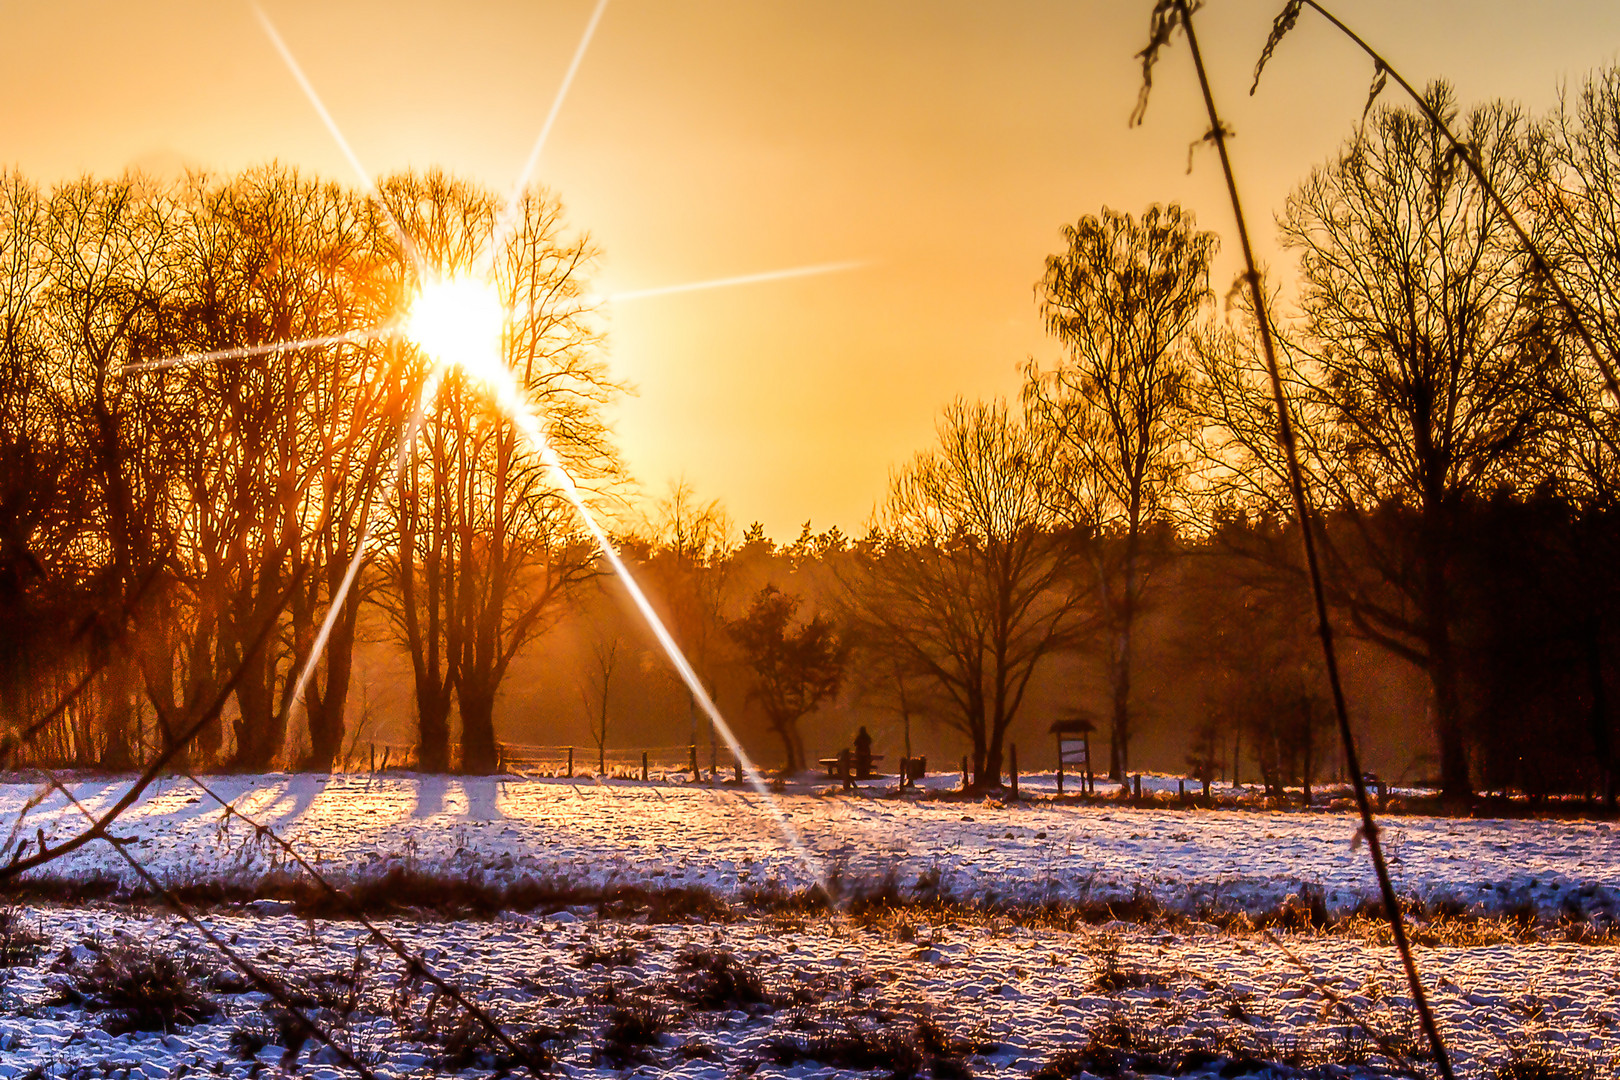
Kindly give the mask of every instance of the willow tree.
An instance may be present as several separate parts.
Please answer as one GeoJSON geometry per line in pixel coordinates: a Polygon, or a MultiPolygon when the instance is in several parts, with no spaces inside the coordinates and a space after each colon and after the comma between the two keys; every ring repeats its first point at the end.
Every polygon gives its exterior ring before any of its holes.
{"type": "Polygon", "coordinates": [[[1065,359],[1050,371],[1028,366],[1025,402],[1054,440],[1055,508],[1072,527],[1092,533],[1091,554],[1109,642],[1108,678],[1112,701],[1109,775],[1120,780],[1129,768],[1133,634],[1151,572],[1163,550],[1145,550],[1155,526],[1163,524],[1186,461],[1183,398],[1189,372],[1186,345],[1190,330],[1209,300],[1208,265],[1218,243],[1213,234],[1195,230],[1192,213],[1174,205],[1149,207],[1140,218],[1108,209],[1062,229],[1067,250],[1049,257],[1039,290],[1046,326],[1067,350],[1065,359]]]}
{"type": "Polygon", "coordinates": [[[1043,435],[998,403],[957,403],[946,410],[938,426],[939,444],[896,473],[874,523],[874,535],[854,551],[855,571],[846,578],[844,604],[863,647],[892,657],[898,669],[916,673],[948,706],[940,719],[966,736],[972,746],[973,784],[979,788],[999,786],[1006,735],[1019,713],[1032,677],[1045,656],[1074,643],[1089,620],[1088,593],[1074,587],[1079,551],[1052,512],[1047,470],[1039,466],[1051,449],[1043,435]]]}

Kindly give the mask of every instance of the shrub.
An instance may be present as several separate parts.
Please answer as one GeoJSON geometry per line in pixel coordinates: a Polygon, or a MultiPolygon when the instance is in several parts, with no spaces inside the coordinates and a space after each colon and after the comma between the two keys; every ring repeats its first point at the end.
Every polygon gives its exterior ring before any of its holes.
{"type": "Polygon", "coordinates": [[[594,942],[587,942],[579,947],[576,962],[580,968],[589,968],[599,963],[607,968],[622,967],[633,967],[639,960],[639,951],[629,942],[618,941],[607,945],[599,945],[594,942]]]}
{"type": "Polygon", "coordinates": [[[836,1068],[862,1071],[886,1070],[893,1079],[907,1080],[925,1071],[938,1080],[961,1080],[972,1075],[964,1059],[970,1048],[965,1041],[949,1036],[931,1016],[894,1013],[874,1008],[861,1013],[843,1013],[828,1019],[804,1017],[810,1030],[805,1035],[780,1038],[767,1045],[764,1054],[769,1061],[786,1067],[805,1060],[836,1068]]]}

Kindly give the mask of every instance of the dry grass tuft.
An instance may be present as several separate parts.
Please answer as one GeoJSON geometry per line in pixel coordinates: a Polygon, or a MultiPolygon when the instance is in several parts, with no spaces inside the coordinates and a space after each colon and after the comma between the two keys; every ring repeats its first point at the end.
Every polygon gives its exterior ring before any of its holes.
{"type": "Polygon", "coordinates": [[[66,981],[56,984],[62,999],[103,1015],[102,1027],[112,1034],[151,1031],[170,1032],[180,1028],[193,1026],[216,1015],[219,1008],[201,992],[212,971],[191,957],[169,955],[135,942],[102,945],[87,943],[95,958],[87,963],[68,962],[66,981]]]}

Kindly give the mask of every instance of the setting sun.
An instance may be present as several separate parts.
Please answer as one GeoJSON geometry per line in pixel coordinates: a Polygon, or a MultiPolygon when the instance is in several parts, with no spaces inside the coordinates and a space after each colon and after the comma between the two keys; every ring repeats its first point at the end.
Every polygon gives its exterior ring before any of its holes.
{"type": "Polygon", "coordinates": [[[414,343],[443,367],[459,367],[474,377],[489,382],[491,376],[504,372],[501,350],[505,313],[494,287],[487,282],[469,278],[451,278],[424,285],[412,306],[407,323],[407,334],[414,343]]]}

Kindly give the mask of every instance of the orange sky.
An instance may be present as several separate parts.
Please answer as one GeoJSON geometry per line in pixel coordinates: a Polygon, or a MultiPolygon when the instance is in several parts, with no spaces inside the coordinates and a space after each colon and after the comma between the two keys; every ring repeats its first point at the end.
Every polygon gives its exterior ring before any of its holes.
{"type": "MultiPolygon", "coordinates": [[[[620,443],[636,475],[654,495],[675,475],[722,499],[740,524],[759,518],[776,537],[791,539],[803,519],[859,531],[894,465],[930,441],[937,409],[953,397],[1015,392],[1020,361],[1057,355],[1040,328],[1032,287],[1063,223],[1105,205],[1136,211],[1153,200],[1183,200],[1228,241],[1216,291],[1225,292],[1235,248],[1213,154],[1200,154],[1187,176],[1187,147],[1202,131],[1184,47],[1166,56],[1145,129],[1128,130],[1147,0],[800,0],[612,0],[552,135],[539,172],[605,252],[596,287],[606,293],[818,263],[863,260],[863,268],[838,274],[625,302],[611,316],[612,366],[640,391],[615,411],[620,443]]],[[[133,164],[164,173],[195,164],[228,171],[274,158],[347,180],[353,173],[264,36],[247,2],[0,0],[0,161],[45,182],[87,171],[113,174],[133,164]]],[[[370,171],[438,165],[505,189],[529,152],[594,1],[263,3],[370,171]]],[[[1345,138],[1359,115],[1371,68],[1307,14],[1254,99],[1246,97],[1249,70],[1280,0],[1213,0],[1199,20],[1219,98],[1239,136],[1233,150],[1260,233],[1293,184],[1345,138]]],[[[1365,0],[1340,12],[1416,81],[1446,75],[1466,101],[1504,95],[1546,110],[1561,84],[1618,57],[1620,5],[1607,0],[1544,4],[1365,0]]]]}

